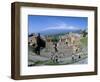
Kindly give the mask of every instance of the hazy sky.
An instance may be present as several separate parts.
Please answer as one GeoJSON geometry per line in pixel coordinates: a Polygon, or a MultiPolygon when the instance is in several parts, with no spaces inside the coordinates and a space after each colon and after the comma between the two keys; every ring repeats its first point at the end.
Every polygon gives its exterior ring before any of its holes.
{"type": "Polygon", "coordinates": [[[62,16],[41,16],[33,15],[29,15],[28,18],[28,26],[29,34],[32,33],[39,33],[40,31],[44,31],[52,29],[66,29],[71,30],[86,29],[88,26],[88,18],[86,17],[71,17],[67,16],[69,17],[65,16],[66,17],[62,16]]]}

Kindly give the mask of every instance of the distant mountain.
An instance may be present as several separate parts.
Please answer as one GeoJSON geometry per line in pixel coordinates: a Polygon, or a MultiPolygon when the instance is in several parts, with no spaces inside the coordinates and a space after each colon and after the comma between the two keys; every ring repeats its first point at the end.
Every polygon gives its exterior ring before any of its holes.
{"type": "Polygon", "coordinates": [[[45,35],[50,35],[63,33],[73,32],[76,33],[80,33],[81,30],[72,30],[60,29],[49,29],[51,30],[47,30],[39,32],[40,34],[45,35]]]}

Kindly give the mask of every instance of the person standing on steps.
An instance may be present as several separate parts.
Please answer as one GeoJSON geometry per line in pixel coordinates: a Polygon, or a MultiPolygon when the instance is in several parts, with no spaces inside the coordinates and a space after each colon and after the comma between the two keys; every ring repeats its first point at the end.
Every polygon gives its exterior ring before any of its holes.
{"type": "Polygon", "coordinates": [[[54,45],[55,52],[58,52],[57,46],[57,42],[55,42],[54,45]]]}

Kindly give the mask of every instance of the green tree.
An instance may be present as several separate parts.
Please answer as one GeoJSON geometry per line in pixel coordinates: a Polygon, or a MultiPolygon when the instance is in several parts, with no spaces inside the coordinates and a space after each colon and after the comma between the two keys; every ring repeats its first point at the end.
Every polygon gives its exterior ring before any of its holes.
{"type": "Polygon", "coordinates": [[[85,36],[88,34],[85,29],[82,33],[83,33],[83,37],[87,37],[85,36]]]}
{"type": "Polygon", "coordinates": [[[59,40],[59,38],[57,37],[53,37],[52,40],[54,42],[58,42],[59,40]]]}

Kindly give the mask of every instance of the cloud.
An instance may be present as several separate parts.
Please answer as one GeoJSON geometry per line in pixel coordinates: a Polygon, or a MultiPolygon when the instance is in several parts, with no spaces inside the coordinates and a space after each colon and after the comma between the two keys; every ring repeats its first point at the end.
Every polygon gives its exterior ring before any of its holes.
{"type": "Polygon", "coordinates": [[[54,26],[48,27],[43,29],[43,31],[48,30],[58,29],[59,31],[60,29],[67,30],[79,30],[81,28],[73,26],[65,24],[66,23],[61,23],[59,24],[58,24],[54,26]]]}

